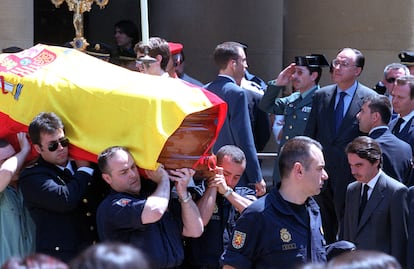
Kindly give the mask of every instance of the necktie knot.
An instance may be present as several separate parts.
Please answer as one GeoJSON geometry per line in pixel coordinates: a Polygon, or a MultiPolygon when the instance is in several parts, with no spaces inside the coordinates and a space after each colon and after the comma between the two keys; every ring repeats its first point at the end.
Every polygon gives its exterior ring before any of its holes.
{"type": "Polygon", "coordinates": [[[63,170],[66,180],[67,179],[71,179],[73,175],[70,169],[66,168],[63,170]]]}

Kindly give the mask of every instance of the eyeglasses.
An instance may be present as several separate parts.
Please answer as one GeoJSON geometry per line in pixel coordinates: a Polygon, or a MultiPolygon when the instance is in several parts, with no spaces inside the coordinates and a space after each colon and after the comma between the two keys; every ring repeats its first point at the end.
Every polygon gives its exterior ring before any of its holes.
{"type": "Polygon", "coordinates": [[[147,62],[140,60],[137,59],[135,62],[136,63],[136,67],[143,69],[144,69],[144,66],[147,70],[151,65],[151,62],[147,62]]]}
{"type": "Polygon", "coordinates": [[[52,152],[56,151],[59,145],[59,144],[63,147],[68,147],[69,143],[69,139],[65,137],[63,138],[62,138],[57,141],[55,141],[48,145],[48,149],[51,153],[52,152]]]}
{"type": "Polygon", "coordinates": [[[384,79],[389,83],[394,83],[396,80],[396,78],[392,77],[384,79]]]}
{"type": "Polygon", "coordinates": [[[348,62],[341,61],[337,59],[334,59],[332,62],[332,66],[336,68],[348,68],[353,66],[357,66],[358,65],[352,64],[351,64],[348,62]]]}

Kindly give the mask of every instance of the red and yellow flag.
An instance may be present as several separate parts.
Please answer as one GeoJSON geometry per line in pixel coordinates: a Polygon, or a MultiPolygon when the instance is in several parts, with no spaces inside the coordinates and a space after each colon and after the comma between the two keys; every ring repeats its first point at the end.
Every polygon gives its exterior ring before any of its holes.
{"type": "Polygon", "coordinates": [[[39,44],[31,48],[15,54],[0,54],[0,80],[2,92],[0,99],[0,137],[9,138],[19,131],[27,131],[27,127],[33,118],[40,112],[54,112],[61,118],[65,126],[65,131],[71,142],[70,150],[72,157],[96,162],[96,155],[108,146],[119,145],[129,147],[138,165],[145,169],[156,169],[161,152],[168,153],[198,151],[192,163],[197,164],[201,156],[208,155],[220,129],[224,121],[227,106],[224,101],[208,91],[185,83],[180,80],[138,73],[103,61],[73,49],[39,44]],[[207,143],[188,138],[193,136],[184,135],[180,132],[181,124],[191,117],[197,121],[185,133],[199,130],[197,126],[203,128],[205,115],[211,117],[206,121],[207,127],[203,129],[209,132],[207,143]],[[175,133],[181,135],[172,140],[175,133]],[[189,147],[190,151],[182,148],[189,147]],[[164,147],[168,144],[168,150],[164,147]]]}

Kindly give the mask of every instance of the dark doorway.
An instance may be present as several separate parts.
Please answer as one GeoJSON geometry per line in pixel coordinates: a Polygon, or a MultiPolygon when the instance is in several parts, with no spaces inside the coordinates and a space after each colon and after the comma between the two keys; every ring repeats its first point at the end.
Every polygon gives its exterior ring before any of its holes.
{"type": "MultiPolygon", "coordinates": [[[[62,3],[57,9],[50,0],[34,0],[34,44],[41,43],[51,45],[64,45],[73,40],[75,36],[75,32],[73,24],[73,12],[69,11],[66,2],[62,3]]],[[[86,30],[88,23],[88,14],[84,12],[84,29],[86,30]]]]}

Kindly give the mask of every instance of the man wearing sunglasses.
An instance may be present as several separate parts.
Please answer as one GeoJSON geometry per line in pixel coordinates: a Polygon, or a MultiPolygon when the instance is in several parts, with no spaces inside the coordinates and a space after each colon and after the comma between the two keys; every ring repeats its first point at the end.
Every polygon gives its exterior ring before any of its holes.
{"type": "Polygon", "coordinates": [[[84,242],[90,237],[86,232],[92,226],[87,226],[81,206],[88,201],[84,196],[92,180],[93,169],[89,167],[89,161],[69,161],[68,146],[70,141],[65,136],[63,123],[57,115],[53,113],[42,112],[33,119],[29,126],[29,135],[35,150],[40,154],[35,164],[24,169],[20,176],[20,184],[25,203],[36,225],[36,251],[56,257],[64,261],[68,261],[74,257],[91,242],[84,242]]]}
{"type": "Polygon", "coordinates": [[[403,76],[410,75],[410,71],[409,70],[405,65],[398,63],[391,63],[384,68],[384,77],[382,81],[386,89],[385,95],[389,97],[391,102],[391,94],[392,90],[394,87],[395,82],[397,78],[403,76]]]}

